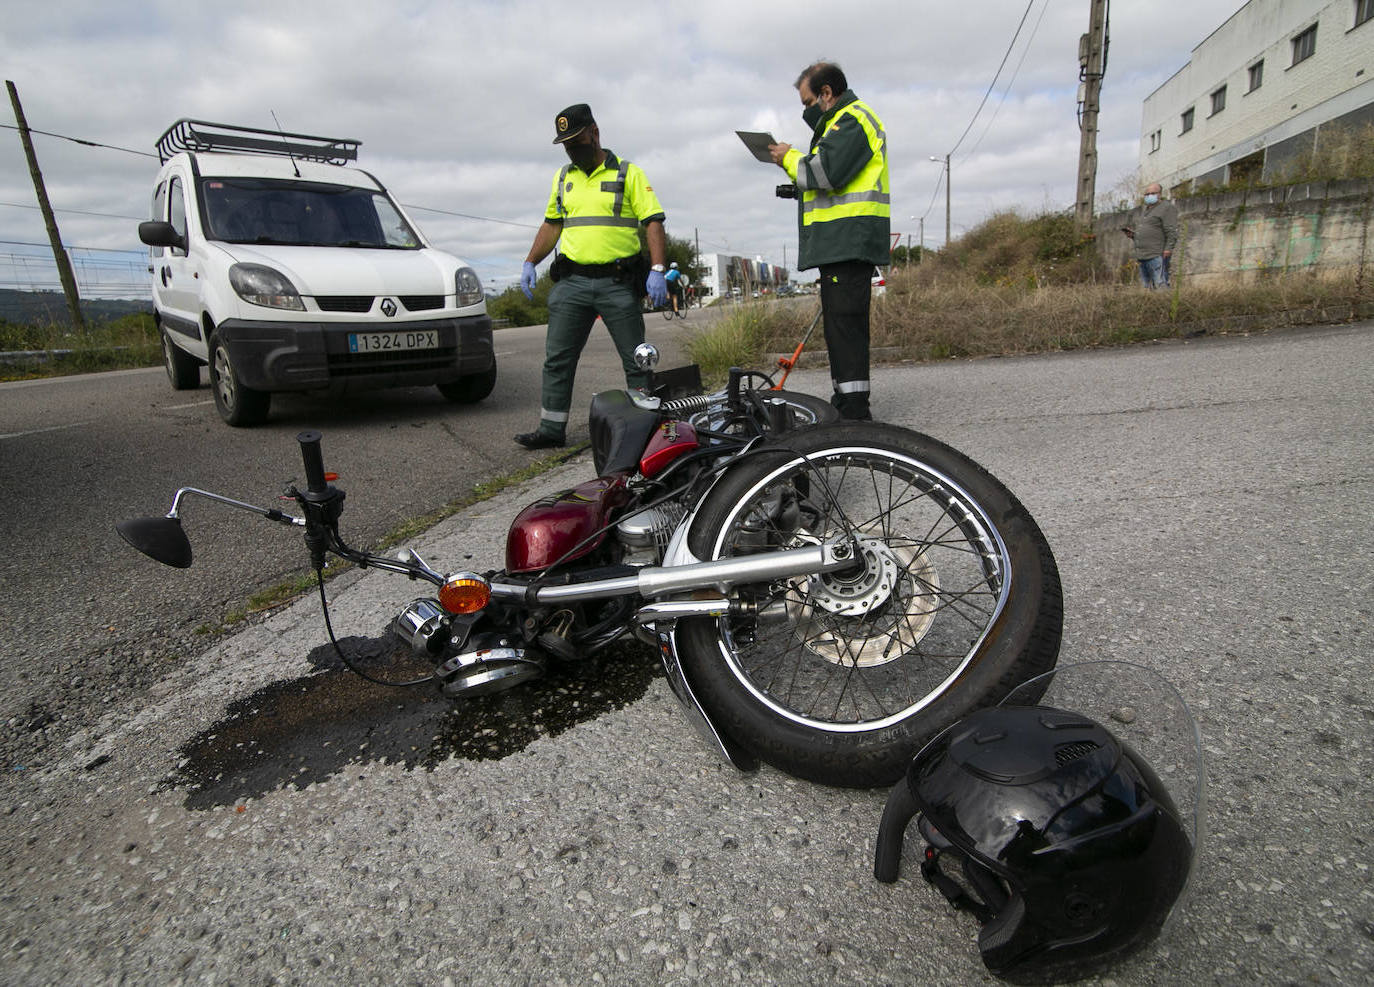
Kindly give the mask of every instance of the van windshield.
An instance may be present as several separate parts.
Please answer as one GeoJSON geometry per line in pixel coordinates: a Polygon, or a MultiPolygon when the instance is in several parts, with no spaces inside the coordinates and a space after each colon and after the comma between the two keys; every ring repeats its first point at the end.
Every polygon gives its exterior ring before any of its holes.
{"type": "Polygon", "coordinates": [[[383,193],[366,189],[294,180],[206,177],[200,183],[209,239],[238,243],[402,249],[420,249],[423,245],[415,231],[383,193]]]}

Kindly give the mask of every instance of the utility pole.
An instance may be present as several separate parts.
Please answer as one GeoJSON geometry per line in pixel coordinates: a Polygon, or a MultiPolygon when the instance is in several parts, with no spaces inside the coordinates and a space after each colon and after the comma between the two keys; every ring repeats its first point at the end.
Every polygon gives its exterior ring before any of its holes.
{"type": "Polygon", "coordinates": [[[58,272],[68,306],[72,324],[75,329],[84,331],[86,327],[81,309],[78,291],[70,261],[62,245],[59,231],[47,197],[42,177],[32,144],[29,131],[15,85],[7,79],[6,83],[39,205],[43,216],[58,272]]]}
{"type": "Polygon", "coordinates": [[[951,194],[952,176],[950,168],[950,155],[946,154],[944,164],[945,164],[946,190],[946,225],[945,248],[948,248],[951,236],[951,194]]]}
{"type": "Polygon", "coordinates": [[[1096,142],[1100,91],[1106,64],[1107,32],[1106,0],[1090,0],[1090,23],[1088,33],[1081,36],[1079,53],[1080,69],[1079,123],[1081,132],[1075,222],[1080,231],[1090,231],[1093,223],[1097,158],[1096,142]]]}

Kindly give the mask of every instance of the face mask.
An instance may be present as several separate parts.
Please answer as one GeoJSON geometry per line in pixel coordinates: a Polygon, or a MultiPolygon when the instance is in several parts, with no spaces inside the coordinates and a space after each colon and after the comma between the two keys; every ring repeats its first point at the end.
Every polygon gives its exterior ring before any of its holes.
{"type": "Polygon", "coordinates": [[[802,117],[807,126],[814,130],[824,114],[824,112],[817,101],[809,106],[805,107],[802,113],[802,117]]]}
{"type": "Polygon", "coordinates": [[[564,146],[573,165],[589,174],[594,168],[597,156],[597,148],[591,144],[569,144],[564,146]]]}
{"type": "Polygon", "coordinates": [[[1159,200],[1159,196],[1155,194],[1147,194],[1143,196],[1145,204],[1150,205],[1156,204],[1159,200]]]}

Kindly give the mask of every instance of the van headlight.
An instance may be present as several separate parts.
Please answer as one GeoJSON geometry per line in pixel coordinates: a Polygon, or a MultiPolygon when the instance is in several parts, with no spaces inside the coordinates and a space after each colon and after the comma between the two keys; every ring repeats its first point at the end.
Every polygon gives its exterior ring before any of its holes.
{"type": "Polygon", "coordinates": [[[478,304],[484,300],[484,294],[480,280],[473,269],[466,267],[457,268],[455,277],[456,297],[456,307],[462,308],[478,304]]]}
{"type": "Polygon", "coordinates": [[[297,290],[286,276],[269,267],[252,264],[234,264],[229,271],[229,279],[232,287],[240,297],[251,304],[272,308],[304,312],[305,307],[297,290]]]}

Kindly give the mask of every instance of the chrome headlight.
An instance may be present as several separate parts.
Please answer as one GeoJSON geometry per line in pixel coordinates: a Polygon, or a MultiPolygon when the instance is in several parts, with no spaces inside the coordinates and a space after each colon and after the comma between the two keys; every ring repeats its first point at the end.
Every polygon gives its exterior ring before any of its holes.
{"type": "Polygon", "coordinates": [[[272,308],[304,312],[305,307],[297,289],[286,276],[269,267],[253,264],[234,264],[229,271],[229,280],[236,293],[244,300],[252,304],[272,308]]]}
{"type": "Polygon", "coordinates": [[[461,267],[456,272],[455,278],[456,296],[456,307],[462,308],[478,304],[484,300],[484,294],[480,280],[473,269],[466,267],[461,267]]]}

